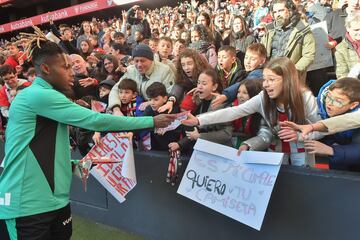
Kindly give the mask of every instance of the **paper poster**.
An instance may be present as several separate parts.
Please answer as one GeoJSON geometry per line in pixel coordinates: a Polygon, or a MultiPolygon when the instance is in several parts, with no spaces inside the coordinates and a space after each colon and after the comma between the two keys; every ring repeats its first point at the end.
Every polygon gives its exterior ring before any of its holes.
{"type": "Polygon", "coordinates": [[[55,35],[50,31],[46,36],[47,39],[57,44],[59,44],[59,43],[61,40],[55,35]]]}
{"type": "Polygon", "coordinates": [[[155,129],[155,132],[160,134],[164,134],[165,132],[174,130],[179,126],[180,126],[182,121],[187,119],[187,116],[188,112],[182,112],[175,115],[177,116],[176,118],[170,125],[164,128],[159,128],[155,129]]]}
{"type": "Polygon", "coordinates": [[[107,104],[104,103],[99,101],[93,100],[91,100],[91,109],[96,112],[101,112],[101,113],[106,111],[107,104]]]}
{"type": "Polygon", "coordinates": [[[326,21],[323,21],[316,24],[310,25],[311,30],[314,36],[316,44],[316,49],[315,58],[312,64],[309,66],[307,71],[310,71],[329,67],[333,66],[333,61],[332,54],[331,50],[326,48],[325,45],[329,42],[328,37],[328,33],[326,21]]]}
{"type": "Polygon", "coordinates": [[[122,170],[121,172],[122,176],[123,176],[134,181],[136,181],[136,175],[134,159],[134,154],[132,144],[131,144],[132,138],[129,140],[128,138],[128,142],[132,145],[128,148],[123,159],[122,170]]]}
{"type": "Polygon", "coordinates": [[[120,202],[125,201],[126,194],[134,188],[136,184],[136,179],[133,149],[132,143],[130,139],[126,137],[121,137],[125,134],[119,133],[109,133],[101,139],[101,143],[94,146],[84,158],[87,159],[105,159],[111,159],[111,161],[119,161],[102,164],[97,164],[91,169],[90,173],[120,202]]]}
{"type": "Polygon", "coordinates": [[[225,215],[249,226],[257,230],[260,230],[270,198],[281,165],[283,153],[266,152],[244,151],[237,157],[237,149],[199,139],[194,146],[194,150],[179,187],[178,193],[190,199],[225,215]]]}

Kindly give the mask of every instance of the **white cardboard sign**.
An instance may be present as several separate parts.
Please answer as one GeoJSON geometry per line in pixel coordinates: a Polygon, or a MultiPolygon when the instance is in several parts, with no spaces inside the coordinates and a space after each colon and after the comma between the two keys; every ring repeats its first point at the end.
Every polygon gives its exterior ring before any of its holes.
{"type": "Polygon", "coordinates": [[[113,160],[119,161],[119,163],[98,164],[92,168],[91,173],[120,203],[126,200],[125,197],[136,185],[136,177],[134,160],[133,147],[131,141],[127,138],[122,137],[122,133],[109,133],[104,137],[102,138],[100,144],[96,144],[84,158],[95,158],[107,157],[113,160]]]}
{"type": "Polygon", "coordinates": [[[195,145],[194,150],[177,192],[182,195],[225,215],[249,226],[257,230],[260,230],[270,198],[281,164],[283,157],[283,153],[266,152],[246,151],[242,152],[240,156],[237,156],[237,149],[199,139],[195,145]]]}

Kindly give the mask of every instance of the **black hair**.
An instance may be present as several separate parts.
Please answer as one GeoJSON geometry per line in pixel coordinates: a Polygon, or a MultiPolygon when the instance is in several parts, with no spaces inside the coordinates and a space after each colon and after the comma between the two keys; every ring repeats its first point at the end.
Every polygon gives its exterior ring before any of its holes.
{"type": "Polygon", "coordinates": [[[273,0],[270,6],[270,10],[272,17],[273,15],[273,8],[275,4],[280,3],[284,3],[286,8],[288,9],[290,13],[290,17],[292,21],[293,22],[297,20],[300,16],[299,12],[298,11],[297,7],[292,0],[273,0]]]}
{"type": "Polygon", "coordinates": [[[118,87],[119,90],[123,89],[124,90],[130,90],[134,92],[137,92],[137,85],[136,81],[135,81],[131,79],[125,78],[126,79],[122,79],[119,84],[118,87]]]}
{"type": "Polygon", "coordinates": [[[155,98],[159,96],[163,96],[162,97],[168,96],[165,85],[163,83],[159,82],[153,82],[146,90],[146,94],[147,94],[149,98],[155,98]]]}
{"type": "Polygon", "coordinates": [[[259,78],[256,78],[252,79],[246,79],[241,82],[239,87],[242,85],[244,85],[246,88],[248,94],[250,98],[251,98],[258,94],[262,91],[263,87],[262,85],[263,79],[259,78]]]}
{"type": "Polygon", "coordinates": [[[215,86],[216,83],[218,86],[216,90],[216,92],[221,93],[223,89],[223,87],[220,79],[217,73],[214,69],[210,68],[208,68],[201,72],[201,74],[199,76],[202,74],[204,74],[210,77],[211,77],[212,82],[215,86]]]}
{"type": "Polygon", "coordinates": [[[41,73],[40,66],[42,64],[48,60],[48,58],[55,57],[53,56],[64,54],[63,50],[55,43],[50,41],[40,41],[39,46],[36,45],[36,42],[31,51],[31,60],[38,74],[41,73]]]}
{"type": "Polygon", "coordinates": [[[125,35],[121,32],[115,32],[114,35],[114,39],[119,38],[125,38],[125,35]]]}
{"type": "Polygon", "coordinates": [[[350,100],[350,102],[353,102],[360,101],[360,83],[359,79],[350,77],[344,77],[337,80],[337,81],[333,83],[329,86],[329,90],[332,91],[335,89],[340,89],[344,95],[346,95],[350,100]]]}
{"type": "MultiPolygon", "coordinates": [[[[261,92],[263,88],[262,85],[263,79],[261,78],[256,78],[252,79],[246,79],[241,82],[239,88],[242,84],[243,85],[246,87],[246,90],[250,98],[250,99],[255,96],[261,92]]],[[[262,117],[259,113],[256,113],[252,115],[252,120],[251,129],[253,134],[255,134],[259,131],[262,117]]]]}
{"type": "Polygon", "coordinates": [[[113,41],[110,45],[114,50],[119,51],[119,53],[124,54],[128,53],[126,51],[125,45],[124,47],[122,44],[114,42],[113,41]]]}
{"type": "Polygon", "coordinates": [[[5,65],[0,66],[0,77],[4,77],[5,75],[12,74],[16,74],[16,69],[12,66],[8,64],[3,64],[5,65]]]}
{"type": "Polygon", "coordinates": [[[204,25],[200,24],[198,24],[194,25],[191,29],[191,31],[197,31],[200,36],[200,40],[202,40],[208,42],[212,42],[211,34],[210,34],[208,30],[204,25]]]}

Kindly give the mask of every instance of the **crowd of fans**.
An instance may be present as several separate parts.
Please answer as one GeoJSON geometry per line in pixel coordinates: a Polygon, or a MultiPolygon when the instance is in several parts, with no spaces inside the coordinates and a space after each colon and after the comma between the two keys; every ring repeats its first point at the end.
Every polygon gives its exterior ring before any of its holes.
{"type": "MultiPolygon", "coordinates": [[[[198,119],[199,127],[182,126],[169,132],[143,130],[134,133],[137,148],[143,150],[161,150],[191,155],[193,145],[199,138],[245,150],[276,151],[286,153],[285,164],[315,167],[315,154],[326,158],[331,169],[360,170],[360,141],[358,128],[326,136],[318,132],[312,132],[306,140],[298,132],[286,127],[281,128],[279,123],[289,120],[299,124],[314,123],[318,121],[358,110],[360,99],[360,1],[354,0],[335,2],[328,0],[300,1],[294,0],[267,0],[228,1],[210,0],[200,5],[198,1],[182,2],[177,6],[145,11],[136,5],[125,11],[116,19],[83,21],[80,27],[50,22],[50,26],[41,27],[50,39],[59,44],[64,51],[70,55],[75,81],[72,93],[67,93],[77,104],[90,108],[99,101],[106,105],[106,112],[132,117],[143,116],[154,116],[161,113],[177,113],[188,110],[195,115],[201,114],[198,119]],[[335,65],[328,68],[306,71],[315,60],[316,40],[309,25],[326,20],[328,31],[328,42],[324,47],[331,49],[335,65]]],[[[3,129],[9,116],[8,110],[14,98],[37,77],[29,57],[21,53],[25,50],[22,38],[0,41],[0,75],[1,79],[0,104],[3,129]]],[[[77,147],[84,156],[94,143],[98,143],[104,133],[92,132],[85,129],[72,128],[73,147],[77,147]]]]}

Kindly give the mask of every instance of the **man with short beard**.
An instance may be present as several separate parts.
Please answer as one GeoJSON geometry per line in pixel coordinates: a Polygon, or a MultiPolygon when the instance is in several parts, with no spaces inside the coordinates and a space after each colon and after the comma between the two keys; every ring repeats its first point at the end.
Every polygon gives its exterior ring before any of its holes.
{"type": "Polygon", "coordinates": [[[270,29],[262,39],[261,41],[266,48],[268,57],[272,58],[285,56],[292,60],[301,75],[301,79],[305,80],[306,71],[309,65],[313,62],[315,55],[315,40],[308,24],[301,20],[297,9],[292,0],[274,0],[271,5],[271,11],[274,21],[274,29],[270,29]]]}

